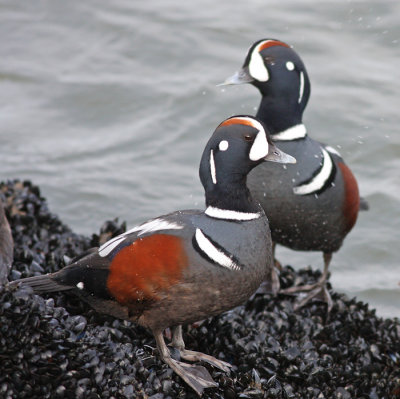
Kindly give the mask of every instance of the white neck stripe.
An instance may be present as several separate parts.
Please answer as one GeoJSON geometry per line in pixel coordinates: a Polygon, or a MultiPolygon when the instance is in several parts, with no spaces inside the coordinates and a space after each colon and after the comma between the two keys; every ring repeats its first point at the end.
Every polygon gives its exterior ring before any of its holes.
{"type": "Polygon", "coordinates": [[[330,176],[333,168],[333,163],[331,158],[327,151],[322,147],[323,158],[323,164],[321,169],[319,172],[310,182],[293,188],[294,193],[297,195],[305,195],[313,193],[319,191],[323,187],[330,176]]]}
{"type": "Polygon", "coordinates": [[[257,219],[261,217],[261,213],[249,213],[230,210],[222,209],[217,208],[209,206],[205,211],[205,214],[208,216],[219,219],[234,220],[241,221],[245,221],[257,219]]]}
{"type": "Polygon", "coordinates": [[[240,270],[240,267],[230,258],[220,250],[214,246],[212,242],[207,238],[199,228],[196,228],[195,238],[198,245],[201,250],[212,260],[219,265],[232,270],[240,270]]]}
{"type": "Polygon", "coordinates": [[[341,155],[339,151],[334,148],[330,146],[325,146],[325,149],[329,152],[338,156],[341,157],[341,155]]]}
{"type": "Polygon", "coordinates": [[[304,124],[299,124],[291,127],[279,133],[271,135],[272,140],[275,141],[289,141],[297,139],[306,137],[307,133],[307,132],[306,128],[304,124]]]}

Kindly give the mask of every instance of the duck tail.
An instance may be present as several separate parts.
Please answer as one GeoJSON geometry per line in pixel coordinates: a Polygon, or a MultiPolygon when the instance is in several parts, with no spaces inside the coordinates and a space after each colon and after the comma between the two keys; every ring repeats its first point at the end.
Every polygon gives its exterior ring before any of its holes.
{"type": "Polygon", "coordinates": [[[10,283],[10,286],[15,286],[19,285],[31,287],[35,293],[39,293],[52,292],[62,291],[71,289],[71,287],[59,284],[53,278],[53,274],[47,274],[45,275],[37,276],[16,280],[10,283]]]}
{"type": "Polygon", "coordinates": [[[369,204],[365,198],[361,197],[360,196],[360,201],[359,208],[360,210],[365,211],[369,210],[369,204]]]}

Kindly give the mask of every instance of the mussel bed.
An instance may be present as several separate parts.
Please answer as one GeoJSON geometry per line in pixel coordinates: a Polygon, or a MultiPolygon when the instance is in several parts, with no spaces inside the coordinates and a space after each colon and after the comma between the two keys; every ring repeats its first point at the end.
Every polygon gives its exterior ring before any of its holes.
{"type": "MultiPolygon", "coordinates": [[[[334,303],[331,313],[327,316],[326,305],[317,301],[295,312],[293,308],[294,297],[257,293],[242,306],[218,316],[184,327],[185,346],[230,362],[234,369],[228,374],[207,366],[219,388],[205,390],[203,398],[369,398],[400,398],[400,324],[398,319],[381,319],[367,304],[330,290],[334,303]]],[[[156,399],[179,398],[197,398],[196,394],[158,358],[153,338],[149,332],[135,324],[98,314],[76,298],[61,293],[42,297],[33,294],[29,288],[8,287],[0,285],[0,398],[141,398],[156,399]]],[[[88,237],[76,234],[51,213],[38,187],[27,181],[14,180],[0,183],[0,193],[3,197],[15,242],[14,266],[9,276],[10,280],[56,271],[85,250],[125,231],[125,224],[116,220],[104,222],[99,233],[88,237]]],[[[317,281],[321,271],[308,268],[295,271],[291,266],[285,266],[280,277],[282,287],[317,281]]]]}

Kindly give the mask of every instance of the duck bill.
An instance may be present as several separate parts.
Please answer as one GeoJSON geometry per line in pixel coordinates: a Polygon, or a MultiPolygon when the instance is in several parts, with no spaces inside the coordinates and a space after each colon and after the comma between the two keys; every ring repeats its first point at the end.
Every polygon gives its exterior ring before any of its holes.
{"type": "Polygon", "coordinates": [[[254,80],[250,75],[248,71],[248,68],[242,68],[242,69],[238,71],[232,76],[226,79],[224,82],[217,85],[218,86],[234,85],[241,84],[250,83],[254,81],[254,80]]]}
{"type": "Polygon", "coordinates": [[[296,159],[292,156],[284,152],[279,149],[273,144],[269,144],[269,151],[266,157],[263,158],[264,161],[269,161],[281,163],[296,163],[296,159]]]}

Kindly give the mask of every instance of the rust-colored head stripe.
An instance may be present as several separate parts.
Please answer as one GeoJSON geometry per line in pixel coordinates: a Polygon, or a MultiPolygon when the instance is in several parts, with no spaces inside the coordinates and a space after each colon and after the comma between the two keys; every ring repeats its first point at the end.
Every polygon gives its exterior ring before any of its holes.
{"type": "Polygon", "coordinates": [[[239,117],[233,117],[235,118],[230,118],[222,122],[218,127],[228,126],[236,124],[240,124],[250,126],[257,129],[259,128],[255,126],[255,125],[251,119],[239,117]]]}
{"type": "Polygon", "coordinates": [[[270,47],[277,46],[281,46],[289,48],[291,47],[287,44],[283,42],[276,40],[267,40],[259,46],[258,51],[260,52],[265,49],[270,47]]]}

